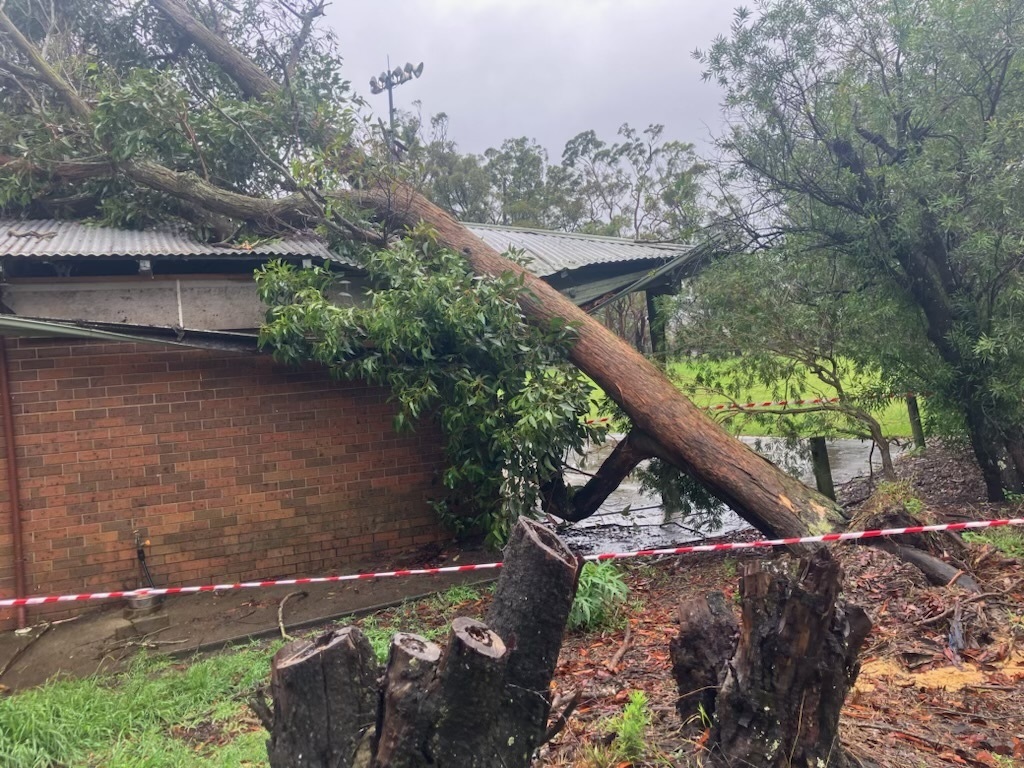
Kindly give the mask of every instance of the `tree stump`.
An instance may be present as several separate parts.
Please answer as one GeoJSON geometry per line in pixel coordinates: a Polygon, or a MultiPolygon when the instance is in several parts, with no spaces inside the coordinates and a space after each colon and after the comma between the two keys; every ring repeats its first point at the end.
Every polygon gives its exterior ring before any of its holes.
{"type": "Polygon", "coordinates": [[[267,745],[272,768],[492,768],[527,768],[546,731],[550,706],[549,690],[576,587],[580,563],[557,537],[534,521],[519,520],[505,554],[505,560],[488,624],[466,618],[456,619],[444,648],[415,635],[400,633],[393,639],[388,663],[382,679],[367,640],[358,629],[349,627],[326,635],[314,642],[296,641],[284,647],[274,658],[272,673],[273,717],[260,713],[272,735],[267,745]]]}
{"type": "Polygon", "coordinates": [[[268,756],[271,768],[347,768],[355,764],[357,752],[367,735],[372,736],[377,717],[377,682],[379,667],[369,642],[359,629],[351,627],[325,633],[314,641],[299,640],[288,643],[275,654],[272,664],[271,691],[274,704],[273,725],[268,743],[268,756]]]}
{"type": "MultiPolygon", "coordinates": [[[[824,549],[801,561],[797,579],[763,571],[759,563],[747,564],[740,582],[741,614],[737,644],[731,659],[724,663],[724,677],[713,699],[714,719],[708,744],[710,766],[755,766],[759,768],[816,768],[851,765],[840,744],[838,734],[839,714],[848,691],[859,672],[858,652],[872,625],[862,609],[837,602],[842,570],[824,549]]],[[[679,691],[685,700],[692,692],[694,679],[717,681],[722,671],[722,652],[707,652],[699,647],[711,640],[710,631],[723,632],[729,621],[713,615],[710,599],[706,606],[684,604],[683,629],[674,643],[673,659],[691,659],[679,691]],[[706,661],[712,668],[699,670],[700,661],[706,661]]]]}
{"type": "Polygon", "coordinates": [[[736,619],[722,592],[712,592],[701,598],[696,598],[683,602],[679,609],[680,632],[669,642],[673,676],[681,693],[676,705],[679,716],[685,721],[702,711],[709,718],[714,712],[718,688],[724,678],[727,663],[735,648],[738,628],[736,619]]]}
{"type": "Polygon", "coordinates": [[[422,709],[427,685],[433,678],[442,653],[441,647],[419,636],[406,633],[397,633],[393,638],[383,688],[375,764],[392,768],[418,768],[429,764],[425,748],[430,726],[422,709]]]}

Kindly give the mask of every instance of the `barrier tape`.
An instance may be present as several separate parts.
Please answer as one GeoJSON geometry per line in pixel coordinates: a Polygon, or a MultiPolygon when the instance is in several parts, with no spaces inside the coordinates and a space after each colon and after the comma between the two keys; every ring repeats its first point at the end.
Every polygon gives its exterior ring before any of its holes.
{"type": "MultiPolygon", "coordinates": [[[[704,411],[745,411],[771,407],[781,407],[806,406],[832,404],[840,401],[839,397],[802,399],[739,403],[726,403],[698,407],[704,411]]],[[[610,421],[609,417],[594,419],[586,419],[585,424],[604,424],[610,421]]],[[[914,392],[897,395],[890,395],[889,398],[894,399],[905,397],[915,396],[914,392]]]]}
{"type": "MultiPolygon", "coordinates": [[[[254,581],[228,584],[158,588],[143,588],[131,590],[7,599],[0,599],[0,607],[17,607],[94,600],[129,598],[237,590],[241,589],[340,582],[411,576],[466,572],[498,569],[502,566],[501,562],[418,569],[411,569],[333,576],[254,581]]],[[[641,557],[762,548],[770,548],[805,543],[829,543],[896,535],[1024,525],[1024,517],[992,520],[904,527],[755,541],[691,545],[662,549],[649,549],[617,553],[606,553],[584,556],[586,561],[602,561],[641,557]]]]}

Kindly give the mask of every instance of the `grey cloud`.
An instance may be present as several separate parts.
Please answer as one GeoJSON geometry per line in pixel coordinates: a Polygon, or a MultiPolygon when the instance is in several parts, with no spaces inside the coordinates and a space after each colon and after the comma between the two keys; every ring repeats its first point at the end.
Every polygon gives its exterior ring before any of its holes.
{"type": "Polygon", "coordinates": [[[451,118],[451,135],[463,151],[481,152],[507,138],[525,136],[538,139],[556,160],[564,143],[578,132],[592,128],[609,140],[624,121],[641,128],[652,122],[665,124],[667,136],[700,144],[719,126],[719,94],[715,87],[700,80],[700,66],[689,54],[729,28],[732,4],[701,0],[634,0],[630,2],[585,2],[578,0],[515,3],[462,0],[413,0],[409,2],[350,1],[329,6],[327,21],[339,36],[349,78],[379,116],[387,115],[386,96],[369,96],[367,80],[384,68],[388,54],[392,65],[425,61],[424,77],[395,89],[396,105],[409,110],[414,99],[421,101],[424,116],[443,111],[451,118]]]}

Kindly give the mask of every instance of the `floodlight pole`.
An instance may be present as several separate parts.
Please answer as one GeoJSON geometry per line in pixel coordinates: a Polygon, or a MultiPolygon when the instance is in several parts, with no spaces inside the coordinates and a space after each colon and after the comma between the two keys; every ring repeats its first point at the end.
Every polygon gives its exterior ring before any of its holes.
{"type": "Polygon", "coordinates": [[[415,78],[419,78],[423,70],[423,62],[414,67],[411,63],[407,63],[403,68],[397,67],[393,70],[390,69],[390,59],[388,56],[387,63],[388,69],[381,73],[380,77],[371,77],[370,86],[372,94],[379,94],[386,89],[388,95],[389,125],[388,148],[392,159],[398,161],[398,148],[395,133],[395,113],[393,97],[394,88],[415,78]]]}

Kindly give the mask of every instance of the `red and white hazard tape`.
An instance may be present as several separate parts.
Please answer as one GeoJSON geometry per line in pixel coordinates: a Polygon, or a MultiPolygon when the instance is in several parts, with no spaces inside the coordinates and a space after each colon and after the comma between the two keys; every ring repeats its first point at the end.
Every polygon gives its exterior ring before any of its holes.
{"type": "MultiPolygon", "coordinates": [[[[160,588],[144,588],[131,590],[7,599],[0,599],[0,608],[28,606],[81,601],[213,592],[255,588],[366,580],[384,578],[466,572],[499,569],[502,565],[501,561],[489,563],[419,569],[409,569],[344,575],[256,581],[224,584],[160,588]]],[[[777,547],[805,543],[828,543],[897,535],[1024,525],[1024,518],[1002,519],[906,527],[743,542],[691,545],[672,548],[639,550],[628,552],[585,555],[584,560],[599,561],[652,556],[686,554],[690,553],[777,547]]]]}
{"type": "Polygon", "coordinates": [[[821,398],[788,400],[757,402],[751,402],[744,404],[737,403],[721,404],[703,407],[702,410],[714,411],[727,410],[745,410],[758,408],[798,406],[826,404],[839,402],[840,398],[836,397],[830,398],[821,398]]]}

